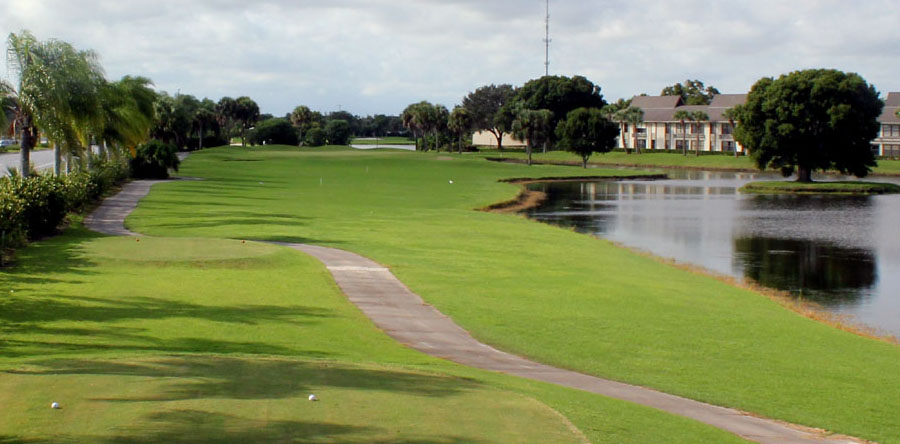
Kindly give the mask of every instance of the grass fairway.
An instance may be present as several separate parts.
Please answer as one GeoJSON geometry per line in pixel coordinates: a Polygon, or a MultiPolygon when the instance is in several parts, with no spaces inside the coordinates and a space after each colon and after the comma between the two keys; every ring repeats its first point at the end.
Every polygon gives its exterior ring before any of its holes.
{"type": "Polygon", "coordinates": [[[353,145],[374,145],[379,144],[402,145],[414,145],[416,142],[406,137],[390,136],[388,137],[383,137],[375,139],[371,138],[357,138],[352,140],[351,143],[353,145]]]}
{"type": "MultiPolygon", "coordinates": [[[[690,153],[686,156],[676,152],[645,152],[639,155],[620,152],[613,152],[604,154],[595,154],[590,159],[589,164],[596,165],[605,165],[628,166],[663,168],[683,168],[740,171],[758,171],[752,159],[748,156],[716,155],[705,154],[700,156],[690,153]]],[[[564,151],[552,151],[547,153],[535,152],[532,157],[536,162],[563,163],[580,166],[582,161],[578,155],[564,151]]],[[[900,175],[900,160],[886,159],[877,160],[878,166],[873,169],[873,174],[888,175],[900,175]]],[[[520,159],[525,159],[525,154],[522,150],[504,151],[502,154],[493,149],[483,149],[478,155],[485,157],[497,158],[502,157],[520,159]]]]}
{"type": "Polygon", "coordinates": [[[782,419],[888,443],[900,443],[900,371],[900,347],[855,336],[802,317],[757,294],[670,267],[612,246],[607,242],[513,216],[472,211],[487,204],[512,198],[517,187],[497,182],[497,178],[583,174],[578,168],[497,164],[466,156],[414,153],[364,153],[337,150],[301,151],[268,147],[264,149],[215,149],[196,154],[184,165],[183,175],[206,177],[207,181],[164,184],[148,197],[127,222],[133,230],[156,235],[298,241],[317,243],[351,250],[386,264],[410,287],[484,341],[540,361],[782,419]]]}
{"type": "MultiPolygon", "coordinates": [[[[317,260],[287,248],[238,240],[104,237],[75,226],[62,236],[38,242],[20,251],[16,268],[0,269],[0,443],[225,443],[240,442],[379,443],[583,443],[586,437],[595,443],[663,443],[743,442],[729,434],[661,412],[575,391],[456,366],[404,348],[376,329],[338,290],[326,269],[317,260]],[[310,392],[319,395],[319,403],[306,400],[310,392]],[[50,402],[60,402],[61,410],[49,409],[50,402]]],[[[244,219],[304,220],[277,214],[243,214],[244,219]]]]}
{"type": "Polygon", "coordinates": [[[792,194],[875,194],[896,193],[900,192],[900,186],[894,184],[856,181],[838,182],[821,182],[803,183],[792,181],[764,181],[749,183],[741,187],[740,191],[746,193],[775,194],[787,193],[792,194]]]}

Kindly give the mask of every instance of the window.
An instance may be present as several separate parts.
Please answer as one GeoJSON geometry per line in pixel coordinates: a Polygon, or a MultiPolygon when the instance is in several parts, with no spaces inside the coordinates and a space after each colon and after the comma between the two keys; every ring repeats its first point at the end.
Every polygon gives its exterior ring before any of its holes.
{"type": "Polygon", "coordinates": [[[731,141],[722,141],[721,144],[721,150],[725,152],[733,152],[735,149],[735,142],[731,141]]]}
{"type": "Polygon", "coordinates": [[[637,134],[646,134],[646,128],[635,128],[637,134]]]}
{"type": "Polygon", "coordinates": [[[883,152],[882,156],[887,157],[900,157],[900,145],[894,144],[887,144],[883,146],[883,152]]]}
{"type": "Polygon", "coordinates": [[[882,127],[882,137],[900,137],[900,125],[884,124],[882,127]]]}
{"type": "Polygon", "coordinates": [[[691,134],[697,134],[701,132],[701,126],[702,125],[694,123],[696,124],[691,124],[690,127],[691,134]]]}
{"type": "Polygon", "coordinates": [[[676,140],[675,146],[676,148],[676,150],[684,150],[686,140],[676,140]]]}
{"type": "Polygon", "coordinates": [[[729,135],[733,133],[734,126],[732,124],[728,123],[724,123],[722,124],[721,125],[721,134],[724,135],[729,135]]]}
{"type": "Polygon", "coordinates": [[[646,140],[644,139],[638,139],[637,142],[637,148],[640,149],[646,149],[646,140]]]}

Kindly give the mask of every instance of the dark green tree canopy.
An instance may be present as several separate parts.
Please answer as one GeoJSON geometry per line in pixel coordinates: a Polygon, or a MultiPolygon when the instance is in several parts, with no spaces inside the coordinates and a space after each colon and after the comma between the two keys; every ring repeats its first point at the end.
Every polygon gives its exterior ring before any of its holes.
{"type": "MultiPolygon", "coordinates": [[[[551,127],[555,128],[561,120],[565,119],[569,112],[578,108],[595,108],[599,110],[606,105],[599,87],[586,78],[581,76],[566,77],[562,76],[546,76],[526,82],[517,92],[513,101],[527,109],[535,110],[544,109],[548,110],[553,114],[551,127]]],[[[556,142],[555,134],[552,133],[550,142],[556,142]]]]}
{"type": "Polygon", "coordinates": [[[491,84],[477,89],[463,98],[462,105],[468,112],[471,118],[473,129],[490,131],[497,139],[499,148],[502,144],[502,133],[509,130],[508,126],[511,122],[510,114],[505,109],[515,94],[514,88],[508,84],[495,85],[491,84]]]}
{"type": "Polygon", "coordinates": [[[272,118],[258,123],[249,135],[250,143],[254,145],[266,144],[297,145],[299,144],[297,133],[289,120],[282,118],[272,118]]]}
{"type": "Polygon", "coordinates": [[[735,110],[739,123],[733,137],[749,150],[759,168],[779,168],[786,176],[798,171],[798,181],[810,181],[814,169],[831,169],[861,177],[866,176],[876,164],[870,145],[879,130],[878,118],[883,108],[878,92],[858,74],[826,69],[814,69],[794,72],[775,79],[761,78],[752,88],[745,104],[735,110]]]}
{"type": "Polygon", "coordinates": [[[346,120],[340,119],[332,119],[327,122],[324,129],[327,140],[328,143],[332,145],[347,145],[349,142],[352,134],[350,125],[346,120]]]}
{"type": "Polygon", "coordinates": [[[710,104],[714,96],[720,93],[718,89],[713,86],[705,86],[703,82],[699,80],[692,80],[688,79],[681,83],[677,83],[671,86],[667,86],[661,91],[661,95],[666,96],[681,96],[683,101],[687,105],[706,105],[710,104]]]}
{"type": "Polygon", "coordinates": [[[581,156],[583,161],[582,166],[586,167],[589,157],[594,153],[603,153],[611,151],[614,147],[619,133],[618,125],[609,120],[600,108],[578,108],[568,113],[565,120],[560,121],[556,129],[556,134],[562,147],[581,156]]]}

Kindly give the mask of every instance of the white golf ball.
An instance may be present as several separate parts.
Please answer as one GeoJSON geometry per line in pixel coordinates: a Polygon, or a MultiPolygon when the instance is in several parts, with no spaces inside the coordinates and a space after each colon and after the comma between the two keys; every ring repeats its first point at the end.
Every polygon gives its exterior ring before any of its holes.
{"type": "Polygon", "coordinates": [[[449,183],[452,184],[454,183],[453,180],[449,180],[449,183]]]}
{"type": "Polygon", "coordinates": [[[310,394],[308,398],[310,402],[311,401],[318,401],[318,397],[314,394],[310,394]]]}
{"type": "Polygon", "coordinates": [[[59,403],[55,402],[52,402],[51,404],[51,408],[54,409],[59,409],[60,407],[59,403]]]}

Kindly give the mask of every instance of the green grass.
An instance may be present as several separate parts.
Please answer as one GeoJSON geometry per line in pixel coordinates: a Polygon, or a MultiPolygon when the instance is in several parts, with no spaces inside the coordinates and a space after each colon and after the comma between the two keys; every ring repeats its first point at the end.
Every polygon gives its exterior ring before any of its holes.
{"type": "MultiPolygon", "coordinates": [[[[270,244],[201,238],[124,238],[100,236],[80,228],[77,223],[63,235],[36,243],[20,251],[16,267],[0,270],[0,443],[97,442],[101,443],[360,442],[506,443],[583,442],[582,433],[594,443],[701,442],[744,442],[731,435],[691,421],[649,409],[572,390],[461,367],[402,347],[378,330],[343,296],[321,263],[301,253],[270,244]],[[320,402],[308,402],[309,393],[318,394],[320,402]],[[50,402],[60,402],[61,410],[49,409],[50,402]]],[[[264,215],[219,208],[223,214],[246,222],[272,220],[290,224],[302,223],[305,217],[274,213],[264,215]]],[[[205,222],[183,220],[198,227],[205,222]]]]}
{"type": "Polygon", "coordinates": [[[688,273],[612,246],[607,242],[513,216],[471,211],[516,195],[516,186],[496,182],[502,177],[584,175],[580,168],[487,163],[475,156],[413,153],[362,153],[340,150],[318,152],[271,148],[247,150],[212,150],[197,154],[184,164],[183,175],[206,177],[204,182],[179,182],[160,186],[127,221],[131,229],[156,235],[302,241],[349,249],[388,265],[410,287],[485,342],[541,361],[768,416],[888,443],[900,443],[900,371],[900,347],[863,338],[806,319],[757,294],[699,275],[688,273]]]}
{"type": "Polygon", "coordinates": [[[408,139],[410,138],[404,137],[391,136],[387,137],[380,138],[376,141],[371,139],[357,138],[352,140],[350,144],[367,145],[383,144],[400,145],[414,145],[415,141],[408,139]]]}
{"type": "MultiPolygon", "coordinates": [[[[596,165],[608,165],[665,168],[683,168],[740,171],[758,171],[751,157],[720,154],[704,154],[699,157],[689,152],[687,156],[674,152],[645,152],[641,154],[627,154],[619,151],[603,154],[595,154],[590,159],[589,164],[596,165]]],[[[579,156],[565,151],[553,151],[546,153],[538,152],[533,153],[533,160],[539,162],[581,165],[581,160],[579,156]]],[[[878,166],[872,170],[874,174],[885,175],[900,175],[900,160],[882,159],[877,161],[878,166]]],[[[524,159],[526,154],[521,150],[504,150],[502,154],[494,149],[482,149],[478,155],[483,157],[524,159]]]]}
{"type": "Polygon", "coordinates": [[[839,182],[821,182],[803,183],[792,181],[764,181],[749,183],[741,187],[740,191],[746,193],[770,194],[775,193],[806,194],[875,194],[896,193],[900,192],[900,185],[885,183],[855,181],[839,182]]]}

